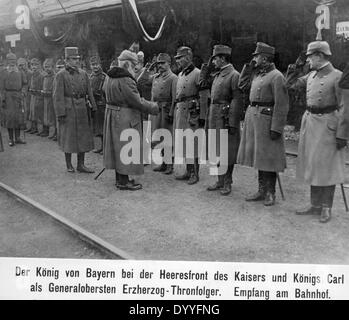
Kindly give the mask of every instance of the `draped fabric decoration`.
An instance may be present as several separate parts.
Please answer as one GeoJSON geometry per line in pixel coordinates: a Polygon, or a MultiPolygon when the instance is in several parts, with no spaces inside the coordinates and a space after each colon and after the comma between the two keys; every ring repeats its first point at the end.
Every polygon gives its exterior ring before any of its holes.
{"type": "MultiPolygon", "coordinates": [[[[57,46],[61,46],[65,44],[70,38],[72,34],[73,28],[73,23],[71,23],[66,27],[65,32],[56,38],[51,38],[46,36],[43,29],[41,28],[40,27],[33,17],[31,13],[30,14],[30,20],[31,26],[30,30],[31,30],[35,39],[37,40],[41,48],[41,45],[57,46]]],[[[23,0],[23,4],[28,6],[29,8],[27,1],[23,0]]]]}
{"type": "Polygon", "coordinates": [[[162,20],[159,30],[154,37],[150,36],[145,29],[140,19],[135,1],[136,0],[122,0],[122,11],[123,27],[126,32],[131,35],[135,38],[142,38],[146,41],[153,41],[158,40],[161,36],[163,32],[167,16],[166,14],[162,20]]]}

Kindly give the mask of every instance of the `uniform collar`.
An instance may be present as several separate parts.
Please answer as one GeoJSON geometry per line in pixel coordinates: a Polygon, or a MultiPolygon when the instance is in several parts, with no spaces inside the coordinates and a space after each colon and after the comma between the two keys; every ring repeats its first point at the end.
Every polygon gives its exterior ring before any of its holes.
{"type": "Polygon", "coordinates": [[[230,64],[228,64],[220,69],[217,73],[218,76],[218,74],[220,75],[224,77],[224,76],[228,74],[233,70],[234,70],[234,69],[233,65],[229,63],[230,64]]]}
{"type": "Polygon", "coordinates": [[[190,63],[192,64],[190,64],[184,69],[182,69],[184,70],[180,73],[185,76],[189,74],[193,71],[195,67],[194,64],[190,63]]]}
{"type": "Polygon", "coordinates": [[[275,64],[273,63],[271,63],[266,66],[261,68],[257,71],[257,75],[263,76],[271,71],[275,69],[275,64]]]}
{"type": "Polygon", "coordinates": [[[317,70],[314,72],[316,72],[315,74],[319,76],[327,75],[328,74],[334,70],[334,69],[333,65],[329,62],[326,63],[326,64],[321,67],[317,70]]]}
{"type": "Polygon", "coordinates": [[[75,68],[74,66],[74,68],[68,65],[65,66],[66,69],[70,74],[79,73],[79,69],[77,67],[75,68]]]}
{"type": "Polygon", "coordinates": [[[165,71],[165,72],[161,74],[162,73],[158,73],[156,76],[158,79],[158,77],[163,78],[168,77],[171,72],[171,70],[167,70],[169,71],[165,71]]]}

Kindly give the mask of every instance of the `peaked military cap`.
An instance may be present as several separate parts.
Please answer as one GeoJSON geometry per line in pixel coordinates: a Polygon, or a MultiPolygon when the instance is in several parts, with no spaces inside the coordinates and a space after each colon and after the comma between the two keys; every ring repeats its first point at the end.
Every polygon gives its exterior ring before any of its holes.
{"type": "Polygon", "coordinates": [[[62,59],[58,59],[56,62],[56,67],[64,67],[65,65],[64,60],[62,59]]]}
{"type": "Polygon", "coordinates": [[[32,66],[33,65],[40,65],[41,63],[39,59],[37,58],[32,58],[30,62],[32,66]]]}
{"type": "Polygon", "coordinates": [[[7,54],[6,57],[7,60],[16,60],[17,62],[17,58],[15,54],[11,52],[7,54]]]}
{"type": "Polygon", "coordinates": [[[156,60],[157,63],[161,63],[166,62],[170,64],[171,62],[171,58],[169,54],[165,53],[159,53],[156,60]]]}
{"type": "Polygon", "coordinates": [[[80,56],[78,52],[78,47],[65,47],[65,57],[66,59],[71,57],[80,58],[80,56]]]}
{"type": "Polygon", "coordinates": [[[89,61],[90,61],[90,64],[100,64],[101,62],[99,56],[92,56],[89,61]]]}
{"type": "Polygon", "coordinates": [[[19,59],[18,57],[17,64],[19,65],[23,64],[26,65],[27,64],[27,60],[25,58],[21,57],[19,59]]]}
{"type": "Polygon", "coordinates": [[[315,41],[308,44],[306,55],[309,55],[314,53],[315,52],[321,52],[326,55],[332,55],[329,45],[326,41],[315,41]]]}
{"type": "Polygon", "coordinates": [[[192,50],[191,48],[186,46],[181,46],[183,47],[178,48],[177,53],[175,57],[175,59],[191,54],[192,54],[192,50]]]}
{"type": "Polygon", "coordinates": [[[129,50],[123,50],[118,58],[119,61],[124,61],[126,60],[130,61],[136,65],[137,63],[138,65],[138,57],[136,53],[132,52],[129,50]]]}
{"type": "Polygon", "coordinates": [[[256,48],[255,51],[252,55],[264,54],[274,56],[275,54],[275,48],[265,43],[261,42],[257,42],[256,48]]]}
{"type": "Polygon", "coordinates": [[[54,66],[54,62],[52,58],[49,58],[45,59],[45,60],[43,64],[45,65],[49,65],[54,66]]]}
{"type": "Polygon", "coordinates": [[[213,51],[213,57],[214,57],[221,54],[224,55],[229,55],[230,57],[232,49],[230,47],[223,45],[215,45],[213,51]]]}

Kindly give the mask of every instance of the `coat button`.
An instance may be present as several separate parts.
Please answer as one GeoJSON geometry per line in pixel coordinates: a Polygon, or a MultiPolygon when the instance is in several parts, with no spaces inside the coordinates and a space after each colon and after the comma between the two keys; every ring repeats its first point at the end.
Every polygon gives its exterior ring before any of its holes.
{"type": "Polygon", "coordinates": [[[324,82],[319,83],[322,85],[324,85],[324,82]]]}

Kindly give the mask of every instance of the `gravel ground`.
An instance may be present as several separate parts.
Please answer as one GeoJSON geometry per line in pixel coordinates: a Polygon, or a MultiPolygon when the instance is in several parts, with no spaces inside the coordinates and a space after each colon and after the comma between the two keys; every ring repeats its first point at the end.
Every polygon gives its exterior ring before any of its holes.
{"type": "Polygon", "coordinates": [[[1,205],[0,212],[0,256],[5,257],[34,257],[57,258],[69,258],[106,259],[107,256],[81,241],[73,234],[69,231],[63,228],[49,218],[44,216],[35,210],[24,205],[11,197],[4,192],[0,192],[0,201],[1,205]]]}
{"type": "MultiPolygon", "coordinates": [[[[258,262],[349,264],[349,214],[345,212],[342,197],[337,188],[332,220],[326,224],[319,223],[317,217],[300,217],[293,214],[297,207],[307,205],[309,201],[309,187],[297,184],[295,178],[295,158],[288,158],[288,169],[281,176],[287,201],[283,201],[277,192],[277,204],[271,208],[264,207],[262,203],[248,203],[243,200],[246,195],[256,190],[256,173],[254,169],[237,166],[234,175],[233,193],[225,198],[218,193],[205,191],[207,185],[213,182],[215,178],[208,176],[208,168],[204,166],[201,171],[199,184],[192,186],[160,173],[152,172],[150,166],[146,166],[145,175],[138,179],[143,185],[143,190],[135,192],[115,190],[114,171],[105,171],[96,182],[93,175],[75,173],[71,175],[65,171],[64,156],[55,143],[47,139],[30,135],[26,137],[29,144],[12,147],[5,146],[5,152],[0,154],[0,180],[99,236],[138,259],[258,262]]],[[[90,153],[86,157],[86,164],[96,169],[96,173],[102,169],[102,156],[90,153]]],[[[7,136],[3,130],[3,138],[7,136]]]]}

